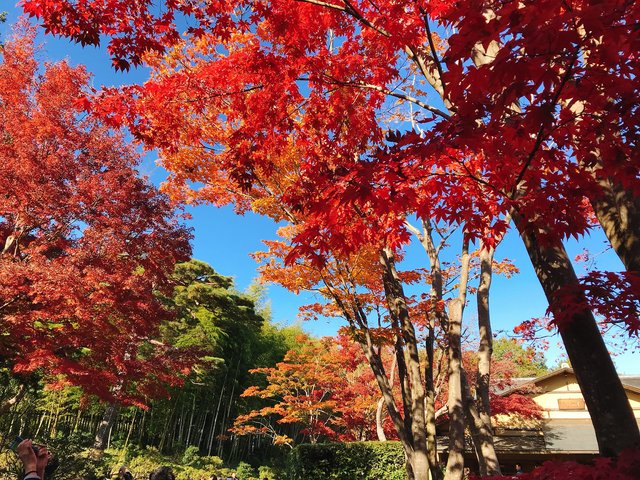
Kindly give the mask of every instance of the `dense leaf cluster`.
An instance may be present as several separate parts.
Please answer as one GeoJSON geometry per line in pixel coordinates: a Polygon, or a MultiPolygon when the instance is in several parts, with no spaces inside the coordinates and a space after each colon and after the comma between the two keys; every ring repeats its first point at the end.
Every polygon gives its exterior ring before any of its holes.
{"type": "MultiPolygon", "coordinates": [[[[574,480],[607,480],[611,479],[622,480],[637,480],[640,470],[640,450],[625,450],[616,458],[596,458],[591,464],[584,464],[572,461],[561,462],[557,461],[546,461],[542,466],[535,468],[532,472],[519,475],[515,478],[523,480],[562,480],[567,479],[574,480]]],[[[510,476],[496,476],[483,478],[491,480],[514,478],[510,476]]]]}
{"type": "Polygon", "coordinates": [[[137,172],[141,157],[124,140],[122,134],[109,129],[96,118],[83,114],[80,104],[88,89],[89,77],[84,69],[60,62],[40,68],[34,57],[34,31],[22,25],[4,47],[0,67],[0,268],[0,364],[26,376],[39,369],[52,378],[77,384],[102,397],[141,402],[145,395],[157,394],[159,384],[177,381],[176,373],[188,368],[188,360],[175,351],[149,342],[162,320],[170,316],[154,293],[171,291],[170,275],[176,262],[188,259],[190,233],[182,226],[172,203],[137,172]]]}

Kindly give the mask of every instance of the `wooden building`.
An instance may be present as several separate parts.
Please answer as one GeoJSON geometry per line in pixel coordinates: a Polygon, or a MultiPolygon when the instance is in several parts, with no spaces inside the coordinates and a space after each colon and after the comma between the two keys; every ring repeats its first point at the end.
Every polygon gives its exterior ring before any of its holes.
{"type": "MultiPolygon", "coordinates": [[[[504,469],[505,474],[513,473],[514,464],[519,463],[527,471],[547,460],[567,461],[565,460],[587,461],[598,455],[598,447],[590,416],[573,370],[567,366],[539,377],[517,379],[512,387],[502,392],[503,397],[512,393],[520,393],[529,396],[543,409],[543,420],[529,423],[510,425],[508,419],[498,419],[495,431],[495,444],[499,460],[504,469]]],[[[620,376],[637,421],[640,426],[640,376],[620,376]]]]}

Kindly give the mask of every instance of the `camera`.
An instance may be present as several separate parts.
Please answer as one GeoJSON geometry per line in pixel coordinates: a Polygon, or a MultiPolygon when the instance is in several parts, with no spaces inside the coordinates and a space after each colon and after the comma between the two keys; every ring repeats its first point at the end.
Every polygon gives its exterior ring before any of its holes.
{"type": "MultiPolygon", "coordinates": [[[[17,447],[24,439],[20,436],[16,436],[9,446],[9,448],[15,452],[15,451],[17,447]]],[[[33,451],[37,454],[39,451],[39,446],[37,445],[32,445],[32,447],[33,451]]]]}

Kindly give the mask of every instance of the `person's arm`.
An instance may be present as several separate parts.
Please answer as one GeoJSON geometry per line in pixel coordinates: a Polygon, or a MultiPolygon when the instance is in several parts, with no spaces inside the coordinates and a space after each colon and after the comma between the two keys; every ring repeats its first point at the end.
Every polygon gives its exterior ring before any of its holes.
{"type": "Polygon", "coordinates": [[[41,480],[45,480],[45,470],[51,458],[50,451],[49,453],[45,446],[41,446],[36,454],[37,459],[36,470],[37,474],[41,480]]]}
{"type": "Polygon", "coordinates": [[[16,448],[16,453],[22,462],[23,464],[24,479],[36,479],[43,480],[41,476],[38,473],[38,460],[36,454],[33,449],[33,445],[31,439],[25,439],[16,448]]]}
{"type": "Polygon", "coordinates": [[[44,471],[50,456],[45,447],[40,447],[37,453],[34,450],[32,440],[26,439],[19,444],[16,449],[16,453],[22,462],[24,474],[23,480],[45,480],[44,475],[44,471]]]}

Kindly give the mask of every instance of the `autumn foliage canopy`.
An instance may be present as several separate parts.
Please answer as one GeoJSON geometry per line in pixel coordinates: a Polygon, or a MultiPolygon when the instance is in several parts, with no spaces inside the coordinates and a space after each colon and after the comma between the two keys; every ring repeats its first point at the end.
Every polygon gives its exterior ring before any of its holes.
{"type": "MultiPolygon", "coordinates": [[[[464,226],[470,237],[482,237],[490,246],[506,229],[503,214],[514,209],[523,220],[523,227],[550,241],[584,234],[598,217],[612,178],[627,192],[638,192],[637,104],[639,34],[634,28],[639,6],[625,1],[433,2],[367,2],[271,1],[163,2],[162,8],[147,0],[91,2],[23,0],[25,12],[42,19],[47,30],[93,45],[105,34],[117,69],[143,63],[153,68],[153,77],[147,84],[106,93],[93,109],[117,123],[126,121],[140,140],[162,151],[163,163],[172,173],[170,192],[193,201],[232,202],[247,209],[247,199],[229,192],[264,188],[264,179],[287,170],[287,182],[269,190],[291,213],[306,212],[304,226],[294,240],[294,253],[321,261],[326,252],[353,250],[373,241],[397,247],[409,239],[402,222],[408,213],[464,226]],[[295,157],[296,169],[282,163],[286,156],[295,157]],[[192,192],[194,180],[205,186],[192,192]]],[[[637,276],[609,274],[606,282],[614,282],[621,298],[636,298],[637,276]]],[[[593,302],[590,306],[618,319],[634,335],[638,330],[637,317],[593,302]]],[[[583,290],[591,299],[602,285],[602,275],[585,279],[583,290]]],[[[624,259],[629,271],[638,269],[624,259]]]]}
{"type": "MultiPolygon", "coordinates": [[[[104,90],[84,106],[110,125],[127,125],[137,140],[159,151],[170,176],[166,190],[177,199],[235,205],[240,212],[250,208],[292,225],[286,243],[273,246],[286,266],[348,265],[354,255],[387,252],[387,280],[394,275],[393,256],[400,258],[413,230],[405,223],[414,219],[463,232],[465,246],[479,238],[487,249],[499,243],[512,218],[527,248],[576,371],[599,436],[600,448],[617,453],[640,440],[636,428],[628,427],[628,441],[615,441],[633,416],[595,322],[594,312],[636,337],[640,326],[637,314],[640,237],[640,161],[638,143],[640,4],[624,0],[522,0],[494,1],[244,0],[194,1],[109,0],[21,0],[25,12],[40,19],[47,30],[95,46],[104,34],[116,69],[142,64],[151,68],[151,79],[142,85],[104,90]],[[599,222],[626,272],[594,274],[579,281],[561,242],[586,233],[599,222]],[[616,394],[616,408],[599,391],[599,377],[610,380],[607,389],[616,394]],[[610,422],[605,408],[623,413],[610,422]]],[[[351,277],[346,283],[356,301],[361,292],[351,277]]],[[[415,338],[405,322],[404,340],[415,338]]],[[[297,276],[286,281],[296,288],[297,276]]]]}

